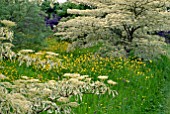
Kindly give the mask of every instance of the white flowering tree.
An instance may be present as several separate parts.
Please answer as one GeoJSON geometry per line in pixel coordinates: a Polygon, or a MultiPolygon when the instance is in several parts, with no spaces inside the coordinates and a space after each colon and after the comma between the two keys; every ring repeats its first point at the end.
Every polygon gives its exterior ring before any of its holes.
{"type": "Polygon", "coordinates": [[[91,10],[85,10],[69,9],[67,12],[71,14],[77,14],[82,16],[80,16],[65,22],[61,22],[58,27],[58,31],[55,35],[59,35],[64,37],[64,39],[70,40],[73,44],[68,48],[73,47],[74,48],[78,46],[81,47],[87,47],[92,45],[96,42],[106,40],[104,48],[100,51],[107,52],[106,46],[111,50],[109,55],[114,56],[125,56],[133,51],[134,55],[148,59],[164,53],[162,46],[165,46],[164,39],[157,36],[152,33],[160,30],[170,30],[169,24],[170,22],[170,14],[166,9],[170,4],[170,0],[70,0],[71,2],[79,4],[83,4],[91,6],[95,8],[91,10]]]}

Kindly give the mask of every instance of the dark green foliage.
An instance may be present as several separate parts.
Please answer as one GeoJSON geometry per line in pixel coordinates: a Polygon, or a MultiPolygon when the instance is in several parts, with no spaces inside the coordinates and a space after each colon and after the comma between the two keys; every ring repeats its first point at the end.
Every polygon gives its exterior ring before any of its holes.
{"type": "MultiPolygon", "coordinates": [[[[16,22],[17,26],[14,29],[15,36],[13,44],[14,43],[16,47],[16,49],[26,48],[34,48],[36,44],[37,45],[42,46],[41,41],[50,33],[50,29],[45,26],[44,17],[41,16],[41,14],[44,15],[43,13],[37,5],[33,3],[31,3],[26,0],[21,1],[15,0],[15,4],[12,0],[11,1],[1,0],[0,5],[1,9],[0,10],[0,20],[6,19],[11,21],[16,22]],[[32,44],[31,47],[30,46],[30,44],[32,44]]],[[[36,47],[35,49],[37,49],[36,47]]]]}
{"type": "Polygon", "coordinates": [[[50,18],[52,14],[56,14],[61,17],[64,17],[73,16],[75,15],[67,14],[67,9],[78,9],[82,10],[87,9],[92,9],[92,7],[80,4],[78,5],[70,2],[66,2],[62,4],[56,3],[52,4],[55,6],[53,7],[50,6],[50,2],[49,0],[45,0],[42,4],[41,6],[41,10],[47,13],[50,18]]]}

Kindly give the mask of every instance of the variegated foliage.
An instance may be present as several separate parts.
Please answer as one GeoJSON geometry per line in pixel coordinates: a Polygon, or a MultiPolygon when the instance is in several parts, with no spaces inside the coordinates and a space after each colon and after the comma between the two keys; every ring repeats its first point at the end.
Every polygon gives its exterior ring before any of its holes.
{"type": "Polygon", "coordinates": [[[3,60],[5,58],[9,58],[11,61],[13,56],[14,58],[15,54],[11,49],[14,45],[12,44],[13,36],[13,31],[10,30],[10,27],[15,26],[15,23],[7,20],[1,20],[0,23],[4,24],[5,25],[4,27],[0,27],[0,60],[3,60]]]}

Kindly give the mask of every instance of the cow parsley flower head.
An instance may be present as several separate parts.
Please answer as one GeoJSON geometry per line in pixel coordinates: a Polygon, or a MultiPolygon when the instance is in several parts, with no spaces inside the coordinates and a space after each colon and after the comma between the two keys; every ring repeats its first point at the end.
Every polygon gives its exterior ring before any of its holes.
{"type": "Polygon", "coordinates": [[[6,79],[7,77],[5,75],[1,74],[0,75],[0,79],[6,79]]]}
{"type": "Polygon", "coordinates": [[[107,83],[111,85],[116,85],[118,83],[111,80],[108,80],[107,83]]]}
{"type": "Polygon", "coordinates": [[[30,53],[34,52],[34,50],[28,49],[23,49],[18,52],[20,53],[30,53]]]}
{"type": "Polygon", "coordinates": [[[60,97],[60,98],[56,100],[59,102],[65,103],[69,102],[69,98],[65,97],[60,97]]]}
{"type": "Polygon", "coordinates": [[[80,74],[76,73],[66,73],[63,75],[64,77],[75,78],[80,77],[80,74]]]}
{"type": "Polygon", "coordinates": [[[5,25],[9,27],[16,26],[16,23],[8,20],[1,20],[0,22],[5,25]]]}
{"type": "Polygon", "coordinates": [[[98,79],[103,80],[109,79],[108,78],[108,76],[98,76],[98,79]]]}
{"type": "Polygon", "coordinates": [[[46,52],[47,55],[56,56],[60,55],[58,53],[50,52],[46,52]]]}
{"type": "Polygon", "coordinates": [[[71,102],[67,104],[67,106],[74,107],[78,107],[80,105],[76,102],[71,102]]]}

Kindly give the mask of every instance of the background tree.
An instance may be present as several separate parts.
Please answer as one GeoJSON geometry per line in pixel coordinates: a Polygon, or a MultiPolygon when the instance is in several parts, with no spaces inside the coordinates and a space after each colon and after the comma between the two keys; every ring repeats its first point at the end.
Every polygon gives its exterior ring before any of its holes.
{"type": "Polygon", "coordinates": [[[0,3],[0,8],[1,6],[0,13],[0,20],[4,20],[4,19],[16,22],[17,26],[13,29],[15,34],[14,39],[15,49],[19,50],[22,48],[30,48],[30,47],[36,50],[38,50],[41,46],[45,46],[44,45],[42,42],[42,40],[50,34],[50,29],[45,26],[44,17],[43,17],[39,14],[43,14],[44,15],[45,13],[41,11],[39,6],[34,2],[30,2],[27,0],[1,0],[0,3]]]}
{"type": "Polygon", "coordinates": [[[83,10],[72,9],[72,10],[68,9],[66,13],[84,15],[84,17],[77,17],[68,21],[59,24],[59,29],[60,33],[56,33],[56,35],[61,35],[66,39],[72,42],[72,48],[79,46],[80,47],[86,47],[85,45],[90,44],[88,43],[102,41],[104,45],[104,48],[101,48],[100,52],[104,52],[106,54],[108,51],[110,56],[126,56],[132,53],[137,56],[149,59],[150,58],[157,57],[157,55],[162,54],[166,51],[161,47],[165,46],[164,39],[156,35],[152,34],[153,32],[163,30],[170,30],[169,23],[170,13],[166,11],[166,7],[170,4],[168,0],[109,0],[85,0],[87,1],[81,0],[70,0],[71,2],[79,4],[83,4],[95,7],[95,9],[83,10]],[[109,47],[109,50],[106,48],[109,47]]]}

